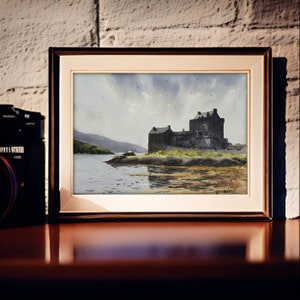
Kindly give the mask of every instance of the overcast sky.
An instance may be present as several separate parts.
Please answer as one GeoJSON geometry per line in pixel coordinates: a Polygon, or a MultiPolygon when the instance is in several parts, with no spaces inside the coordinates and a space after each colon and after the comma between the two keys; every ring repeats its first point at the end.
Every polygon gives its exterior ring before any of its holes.
{"type": "Polygon", "coordinates": [[[76,73],[74,77],[74,129],[86,133],[98,134],[115,140],[133,143],[148,148],[148,134],[152,127],[164,127],[170,124],[173,131],[189,130],[189,120],[195,117],[198,111],[205,112],[217,107],[220,118],[225,118],[224,129],[224,136],[232,143],[246,143],[247,137],[247,74],[238,73],[222,74],[148,74],[96,74],[76,73]]]}

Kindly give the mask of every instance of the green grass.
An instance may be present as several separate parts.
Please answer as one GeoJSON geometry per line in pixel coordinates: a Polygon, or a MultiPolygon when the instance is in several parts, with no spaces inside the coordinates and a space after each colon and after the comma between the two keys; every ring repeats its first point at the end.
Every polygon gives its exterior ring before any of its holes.
{"type": "Polygon", "coordinates": [[[91,145],[86,143],[84,143],[74,140],[74,154],[113,154],[111,151],[105,148],[98,146],[91,145]]]}
{"type": "Polygon", "coordinates": [[[148,156],[159,157],[166,157],[170,156],[175,157],[192,157],[211,158],[229,158],[227,159],[238,158],[243,159],[247,157],[248,156],[244,153],[239,153],[227,151],[222,151],[200,150],[187,150],[176,149],[172,150],[161,150],[149,154],[145,154],[148,156]]]}

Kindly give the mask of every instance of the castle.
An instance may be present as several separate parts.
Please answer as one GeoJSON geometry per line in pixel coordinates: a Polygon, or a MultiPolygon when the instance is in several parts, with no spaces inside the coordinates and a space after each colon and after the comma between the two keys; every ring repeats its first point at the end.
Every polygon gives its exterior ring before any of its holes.
{"type": "Polygon", "coordinates": [[[224,118],[220,118],[216,108],[208,112],[198,112],[196,116],[189,121],[189,131],[173,132],[170,125],[166,127],[153,127],[148,135],[148,151],[149,153],[165,149],[169,146],[187,148],[210,149],[225,149],[228,145],[228,140],[224,138],[224,118]]]}

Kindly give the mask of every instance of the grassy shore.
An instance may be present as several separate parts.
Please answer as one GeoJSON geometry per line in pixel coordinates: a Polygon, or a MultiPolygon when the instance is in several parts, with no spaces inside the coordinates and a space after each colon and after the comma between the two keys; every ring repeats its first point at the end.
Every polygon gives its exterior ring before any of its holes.
{"type": "Polygon", "coordinates": [[[190,157],[215,158],[238,158],[242,159],[246,158],[246,153],[240,151],[220,150],[207,150],[187,149],[183,149],[185,148],[179,149],[178,148],[174,149],[161,150],[148,154],[144,154],[148,156],[162,157],[166,157],[170,156],[177,157],[190,157]]]}
{"type": "Polygon", "coordinates": [[[235,151],[224,150],[220,151],[214,150],[174,149],[168,150],[161,150],[148,154],[134,155],[128,155],[124,154],[113,157],[108,163],[117,165],[128,164],[139,164],[154,165],[193,166],[197,165],[202,166],[223,166],[221,167],[232,166],[245,165],[247,162],[247,154],[243,152],[235,151]]]}

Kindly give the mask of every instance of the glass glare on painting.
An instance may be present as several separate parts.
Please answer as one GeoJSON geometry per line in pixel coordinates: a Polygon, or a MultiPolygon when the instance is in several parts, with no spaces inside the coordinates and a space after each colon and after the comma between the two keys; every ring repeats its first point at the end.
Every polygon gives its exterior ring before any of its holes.
{"type": "Polygon", "coordinates": [[[237,73],[73,73],[73,115],[74,127],[73,184],[74,194],[233,194],[247,194],[247,133],[248,73],[237,73]]]}

